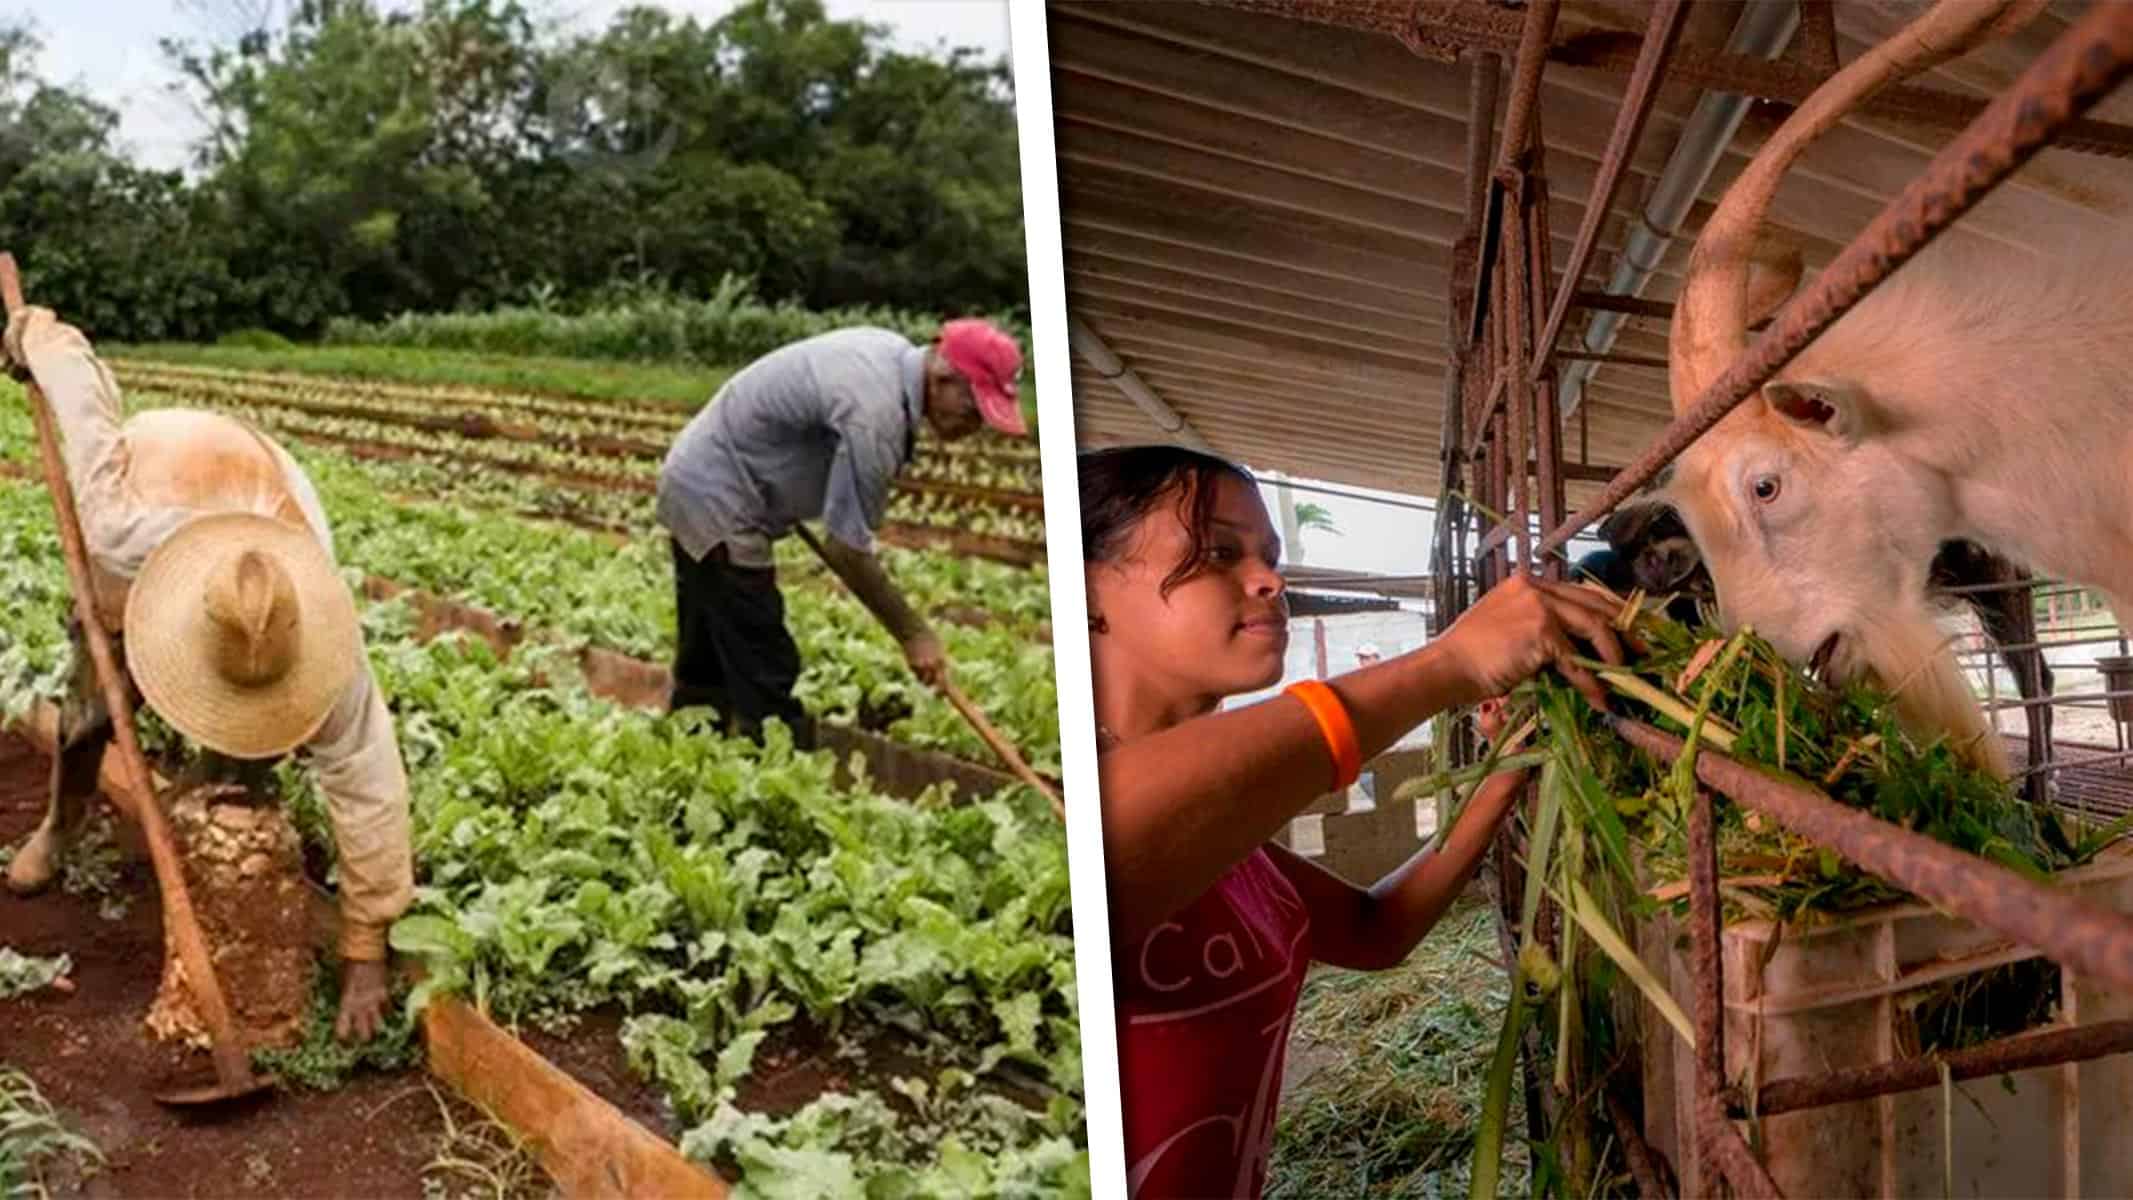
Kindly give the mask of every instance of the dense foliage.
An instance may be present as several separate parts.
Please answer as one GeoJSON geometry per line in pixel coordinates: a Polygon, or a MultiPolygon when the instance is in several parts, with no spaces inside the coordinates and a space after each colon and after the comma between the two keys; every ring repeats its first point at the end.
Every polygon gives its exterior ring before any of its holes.
{"type": "MultiPolygon", "coordinates": [[[[590,694],[572,664],[569,641],[531,641],[500,662],[484,643],[457,634],[428,639],[402,602],[363,604],[370,661],[393,707],[412,786],[418,901],[392,940],[430,966],[426,987],[461,990],[503,1018],[566,1028],[588,1007],[622,1010],[621,1047],[633,1068],[661,1089],[687,1154],[742,1173],[742,1194],[764,1196],[1086,1195],[1088,1187],[1065,839],[1044,802],[1020,787],[970,805],[888,797],[863,780],[840,785],[833,755],[797,753],[775,726],[768,749],[721,737],[699,719],[626,709],[590,694]],[[743,1100],[761,1048],[793,1035],[818,1037],[838,1058],[893,1041],[894,1065],[781,1114],[743,1100]]],[[[297,447],[333,515],[343,564],[468,597],[569,633],[640,647],[656,644],[672,621],[658,553],[446,501],[393,501],[397,463],[357,463],[336,452],[297,447]]],[[[0,549],[16,567],[0,576],[0,713],[58,693],[67,652],[60,630],[68,594],[47,498],[33,482],[0,478],[0,549]]],[[[858,677],[817,677],[812,699],[829,707],[839,688],[885,687],[905,674],[850,601],[825,588],[795,583],[794,624],[811,660],[858,677]]],[[[997,697],[1004,723],[1057,729],[1049,662],[1016,627],[1002,626],[968,649],[968,685],[997,697]],[[1042,691],[1022,708],[1006,703],[1001,684],[1042,691]]],[[[909,554],[891,563],[919,598],[994,599],[1016,621],[1041,613],[1042,575],[909,554]]],[[[326,1040],[321,1007],[304,1044],[274,1065],[317,1087],[403,1047],[395,1041],[352,1054],[326,1040]]],[[[276,774],[300,826],[313,825],[322,803],[307,769],[285,761],[276,774]]],[[[0,432],[19,467],[28,431],[15,389],[0,384],[0,432]]],[[[912,741],[952,727],[923,708],[895,730],[912,741]]]]}
{"type": "MultiPolygon", "coordinates": [[[[591,314],[586,329],[608,330],[612,312],[637,312],[626,346],[670,346],[677,313],[753,283],[763,298],[730,327],[759,338],[791,321],[783,300],[825,310],[861,305],[925,315],[1026,310],[1018,161],[1008,68],[963,49],[919,56],[890,49],[881,26],[828,19],[819,0],[751,0],[708,22],[643,5],[618,12],[603,29],[564,34],[545,29],[515,0],[426,0],[407,8],[368,0],[301,0],[279,21],[226,43],[165,46],[210,125],[190,172],[148,171],[121,153],[113,108],[36,75],[37,42],[20,29],[0,35],[0,243],[24,255],[29,292],[99,338],[204,340],[247,327],[313,337],[338,318],[381,323],[403,312],[480,312],[515,303],[534,313],[591,314]]],[[[743,352],[724,330],[692,352],[743,352]]],[[[408,327],[339,325],[348,338],[408,327]]]]}

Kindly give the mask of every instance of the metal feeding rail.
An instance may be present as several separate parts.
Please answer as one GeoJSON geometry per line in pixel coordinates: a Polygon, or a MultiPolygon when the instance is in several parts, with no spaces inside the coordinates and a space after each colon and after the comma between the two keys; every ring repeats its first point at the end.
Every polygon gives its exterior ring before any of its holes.
{"type": "MultiPolygon", "coordinates": [[[[1679,47],[1685,5],[1663,0],[1652,7],[1568,262],[1551,275],[1540,83],[1548,60],[1576,61],[1576,44],[1620,67],[1628,34],[1553,40],[1560,0],[1530,0],[1519,18],[1487,7],[1387,1],[1337,5],[1319,0],[1230,0],[1240,6],[1393,35],[1417,53],[1471,61],[1466,228],[1455,248],[1449,300],[1451,346],[1440,444],[1445,447],[1436,525],[1437,631],[1449,625],[1478,593],[1519,570],[1562,577],[1564,546],[1654,477],[1882,281],[2047,144],[2070,137],[2075,148],[2102,149],[2095,137],[2126,132],[2082,117],[2133,69],[2133,4],[2096,3],[1994,100],[1951,105],[1918,88],[1889,88],[1867,112],[1912,107],[1940,125],[1959,112],[1963,131],[1758,334],[1744,353],[1584,510],[1566,517],[1556,366],[1569,309],[1624,307],[1620,298],[1594,298],[1579,289],[1602,224],[1664,82],[1734,85],[1799,101],[1837,66],[1828,5],[1802,4],[1807,43],[1798,62],[1740,60],[1714,79],[1709,54],[1679,47]],[[1514,45],[1503,129],[1491,139],[1503,60],[1514,45]]],[[[1946,910],[2106,983],[2133,992],[2133,919],[2056,890],[1704,749],[1695,768],[1705,786],[1946,910]]],[[[1752,1107],[1724,1079],[1720,910],[1711,792],[1703,791],[1690,812],[1691,926],[1697,1068],[1692,1104],[1702,1180],[1723,1179],[1736,1196],[1777,1196],[1777,1188],[1734,1124],[1738,1113],[1791,1111],[1940,1084],[1944,1063],[1955,1078],[2083,1060],[2133,1049],[2133,1022],[2005,1039],[1942,1058],[1895,1062],[1761,1084],[1752,1107]]],[[[1619,1096],[1604,1105],[1644,1193],[1664,1189],[1654,1155],[1619,1096]]],[[[1507,832],[1496,852],[1498,902],[1514,926],[1523,885],[1507,832]]],[[[1652,727],[1618,718],[1614,725],[1625,739],[1671,761],[1681,743],[1652,727]]],[[[1530,1118],[1554,1100],[1535,1081],[1529,1058],[1526,1091],[1530,1118]]],[[[1470,730],[1458,730],[1450,753],[1461,766],[1478,760],[1470,730]]]]}

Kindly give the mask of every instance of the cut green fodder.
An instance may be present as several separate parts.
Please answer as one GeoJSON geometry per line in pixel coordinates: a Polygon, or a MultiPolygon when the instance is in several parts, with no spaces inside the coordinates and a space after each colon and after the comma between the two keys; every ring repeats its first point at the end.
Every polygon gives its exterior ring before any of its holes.
{"type": "MultiPolygon", "coordinates": [[[[2083,864],[2125,833],[2126,824],[2086,829],[2061,813],[2029,804],[2003,782],[1971,764],[1949,739],[1920,740],[1903,728],[1889,692],[1865,682],[1837,690],[1824,686],[1748,631],[1728,640],[1645,613],[1638,627],[1652,650],[1629,670],[1606,673],[1618,710],[1685,736],[1704,708],[1700,736],[1745,763],[1790,775],[1841,803],[2034,878],[2083,864]]],[[[1685,912],[1686,816],[1692,766],[1669,767],[1621,742],[1565,684],[1546,678],[1530,686],[1549,731],[1552,759],[1571,776],[1577,796],[1610,802],[1583,806],[1606,863],[1644,892],[1685,912]]],[[[1851,866],[1765,818],[1720,797],[1717,806],[1721,885],[1733,914],[1806,921],[1906,898],[1901,888],[1851,866]]]]}
{"type": "Polygon", "coordinates": [[[106,1158],[94,1141],[70,1127],[29,1076],[20,1070],[0,1064],[0,1196],[12,1200],[43,1200],[51,1195],[54,1180],[76,1185],[95,1173],[106,1158]]]}
{"type": "MultiPolygon", "coordinates": [[[[1270,1200],[1338,1195],[1421,1197],[1466,1194],[1488,1070],[1508,989],[1495,938],[1493,912],[1484,904],[1465,902],[1452,909],[1403,965],[1389,971],[1367,973],[1316,967],[1299,1001],[1266,1192],[1270,1200]]],[[[1505,1186],[1514,1193],[1524,1191],[1527,1169],[1524,1143],[1512,1138],[1504,1159],[1505,1186]]],[[[1510,1112],[1518,1129],[1522,1108],[1514,1096],[1510,1112]]]]}
{"type": "MultiPolygon", "coordinates": [[[[1526,884],[1518,936],[1521,952],[1498,1046],[1507,1050],[1529,1021],[1538,1031],[1543,1055],[1530,1065],[1561,1098],[1547,1142],[1534,1148],[1534,1191],[1561,1196],[1611,1195],[1629,1184],[1609,1145],[1598,1096],[1615,1073],[1633,1069],[1617,1023],[1638,998],[1650,1003],[1667,1021],[1646,1024],[1642,1037],[1694,1039],[1681,1006],[1630,948],[1639,924],[1687,910],[1687,817],[1697,790],[1693,756],[1706,744],[1752,766],[1818,787],[1840,803],[2037,879],[2085,863],[2123,834],[2127,823],[2087,829],[2058,813],[2034,807],[1944,739],[1918,740],[1898,722],[1892,693],[1871,684],[1827,688],[1746,629],[1730,636],[1681,626],[1633,599],[1619,625],[1633,625],[1646,651],[1627,668],[1591,663],[1611,692],[1614,710],[1684,736],[1686,749],[1671,766],[1626,744],[1566,682],[1546,674],[1518,690],[1510,725],[1535,717],[1546,758],[1524,833],[1526,884]],[[1553,943],[1536,940],[1536,916],[1546,898],[1568,917],[1553,943]]],[[[1908,898],[1899,886],[1862,871],[1739,804],[1714,799],[1721,896],[1728,914],[1805,924],[1908,898]]],[[[1906,1000],[1920,1051],[1966,1045],[2034,1023],[2050,1010],[2034,968],[1921,991],[1906,1000]]],[[[1509,1056],[1500,1053],[1478,1143],[1474,1194],[1495,1196],[1489,1148],[1507,1126],[1509,1056]]]]}

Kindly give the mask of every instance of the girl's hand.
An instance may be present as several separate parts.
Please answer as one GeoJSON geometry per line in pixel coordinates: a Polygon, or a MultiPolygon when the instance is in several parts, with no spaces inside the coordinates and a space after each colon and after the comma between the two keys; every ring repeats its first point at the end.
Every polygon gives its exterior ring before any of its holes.
{"type": "Polygon", "coordinates": [[[1503,695],[1542,669],[1552,665],[1599,710],[1606,711],[1605,689],[1591,671],[1574,663],[1573,635],[1590,644],[1604,662],[1623,664],[1622,641],[1611,625],[1617,611],[1616,603],[1590,589],[1519,574],[1496,586],[1460,617],[1440,641],[1466,691],[1468,701],[1503,695]]]}

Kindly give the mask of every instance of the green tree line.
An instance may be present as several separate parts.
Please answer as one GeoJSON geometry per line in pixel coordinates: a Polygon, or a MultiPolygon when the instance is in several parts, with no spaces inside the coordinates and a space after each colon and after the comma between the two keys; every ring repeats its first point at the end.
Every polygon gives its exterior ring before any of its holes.
{"type": "Polygon", "coordinates": [[[475,312],[511,304],[574,313],[642,298],[696,299],[744,277],[764,299],[820,309],[866,306],[936,313],[1028,311],[1011,77],[1006,64],[963,49],[923,55],[895,51],[881,25],[829,19],[819,0],[751,0],[708,22],[641,5],[589,33],[547,30],[513,0],[424,0],[407,7],[362,0],[299,0],[280,22],[223,42],[166,41],[162,47],[207,126],[186,171],[156,171],[129,160],[117,141],[117,113],[97,99],[39,77],[34,33],[0,30],[0,243],[23,259],[30,293],[103,339],[203,340],[246,327],[311,338],[336,319],[378,322],[406,312],[475,312]]]}

